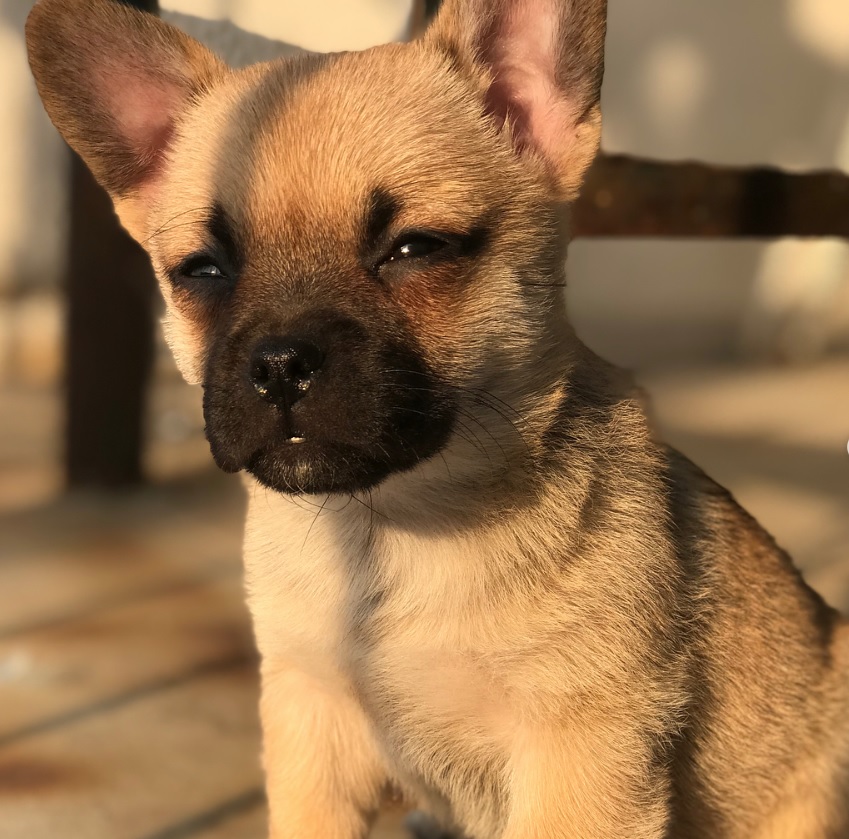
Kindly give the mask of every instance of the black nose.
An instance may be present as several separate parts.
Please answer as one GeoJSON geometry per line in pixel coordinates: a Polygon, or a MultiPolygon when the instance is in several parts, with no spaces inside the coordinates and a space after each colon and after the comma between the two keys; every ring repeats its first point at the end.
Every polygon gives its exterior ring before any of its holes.
{"type": "Polygon", "coordinates": [[[290,406],[306,395],[324,361],[324,353],[315,345],[302,339],[287,337],[275,337],[263,341],[257,345],[251,357],[250,377],[255,389],[264,400],[279,406],[290,406]]]}

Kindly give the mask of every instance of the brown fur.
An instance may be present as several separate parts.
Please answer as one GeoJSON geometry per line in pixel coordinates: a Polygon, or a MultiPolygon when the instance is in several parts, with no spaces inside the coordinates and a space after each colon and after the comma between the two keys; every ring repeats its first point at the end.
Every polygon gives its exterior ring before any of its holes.
{"type": "MultiPolygon", "coordinates": [[[[41,0],[26,32],[33,70],[51,118],[111,191],[124,224],[151,254],[169,305],[166,330],[185,377],[206,385],[255,320],[278,332],[316,305],[342,307],[357,322],[400,338],[449,389],[458,411],[452,434],[436,455],[361,492],[282,495],[248,479],[250,502],[245,552],[250,604],[263,663],[262,710],[273,838],[355,839],[364,836],[385,784],[392,782],[466,836],[508,839],[836,839],[849,836],[849,632],[762,529],[719,487],[682,456],[653,439],[640,395],[627,376],[583,348],[568,325],[560,289],[568,230],[565,210],[597,148],[605,9],[602,0],[450,0],[424,39],[354,54],[288,60],[232,71],[171,27],[102,0],[41,0]],[[207,246],[216,205],[223,207],[238,249],[238,282],[225,300],[170,279],[185,256],[207,246]],[[464,236],[469,249],[447,261],[369,268],[369,251],[380,228],[434,228],[464,236]],[[157,112],[140,127],[131,120],[138,100],[157,112]]],[[[297,489],[313,480],[308,463],[296,475],[297,489]]]]}

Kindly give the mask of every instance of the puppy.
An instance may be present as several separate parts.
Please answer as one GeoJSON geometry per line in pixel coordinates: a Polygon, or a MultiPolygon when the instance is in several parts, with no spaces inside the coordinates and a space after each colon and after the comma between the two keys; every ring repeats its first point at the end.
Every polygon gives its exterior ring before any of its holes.
{"type": "Polygon", "coordinates": [[[355,53],[287,59],[235,71],[176,29],[110,0],[41,0],[29,16],[27,38],[32,67],[48,114],[112,196],[123,224],[150,252],[168,305],[166,332],[186,379],[203,385],[207,432],[215,460],[225,471],[246,471],[250,503],[245,554],[249,600],[262,659],[264,755],[273,839],[355,839],[366,835],[383,787],[394,782],[446,825],[479,839],[835,839],[849,834],[849,629],[802,580],[788,558],[721,487],[652,436],[640,396],[628,378],[583,347],[568,324],[562,292],[569,206],[599,145],[605,0],[446,0],[432,28],[418,41],[355,53]]]}

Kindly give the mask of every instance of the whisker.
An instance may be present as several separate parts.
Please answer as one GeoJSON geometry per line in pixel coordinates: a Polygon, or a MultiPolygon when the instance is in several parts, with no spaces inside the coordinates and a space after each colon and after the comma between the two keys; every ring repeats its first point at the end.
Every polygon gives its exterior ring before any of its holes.
{"type": "MultiPolygon", "coordinates": [[[[456,393],[466,396],[474,404],[490,410],[502,419],[510,428],[525,448],[529,456],[533,456],[533,450],[522,432],[504,410],[511,412],[521,424],[527,425],[527,421],[520,412],[487,390],[479,388],[466,388],[456,385],[450,386],[456,393]]],[[[507,459],[506,451],[498,440],[480,419],[471,412],[467,410],[462,412],[464,416],[481,427],[499,448],[503,457],[507,459]]],[[[402,382],[391,385],[396,391],[428,393],[439,396],[439,391],[435,388],[423,386],[419,387],[402,382]]],[[[392,374],[415,375],[414,371],[397,368],[388,368],[381,371],[387,375],[392,374]]],[[[489,454],[480,439],[468,426],[464,426],[467,433],[473,435],[477,441],[479,450],[489,457],[489,454]]],[[[407,408],[408,411],[424,416],[428,416],[427,412],[417,410],[413,408],[407,408]]],[[[464,438],[468,443],[473,444],[468,438],[464,438]]]]}
{"type": "Polygon", "coordinates": [[[326,496],[324,501],[318,510],[309,527],[300,551],[303,552],[315,523],[324,510],[330,498],[329,492],[326,496]]]}
{"type": "Polygon", "coordinates": [[[389,521],[392,521],[389,517],[377,510],[373,507],[371,490],[367,490],[369,497],[369,503],[367,503],[353,494],[352,495],[353,500],[370,510],[372,515],[377,515],[389,521]]]}
{"type": "Polygon", "coordinates": [[[447,473],[449,477],[449,481],[453,483],[454,479],[449,467],[446,459],[442,451],[440,451],[439,454],[442,461],[445,467],[447,473]]]}
{"type": "Polygon", "coordinates": [[[498,448],[502,455],[505,461],[508,461],[508,456],[505,450],[499,441],[485,425],[481,420],[469,412],[463,410],[463,416],[477,424],[489,437],[498,448]]]}
{"type": "Polygon", "coordinates": [[[320,510],[323,505],[320,505],[305,498],[303,492],[299,492],[293,495],[289,495],[292,499],[296,499],[306,505],[307,508],[301,507],[302,510],[309,509],[318,509],[320,510]]]}
{"type": "Polygon", "coordinates": [[[168,230],[175,229],[176,226],[170,227],[171,223],[177,219],[192,213],[203,213],[204,219],[184,223],[185,225],[194,224],[198,224],[209,218],[209,208],[203,208],[195,208],[179,212],[165,221],[147,238],[141,244],[146,244],[153,238],[168,230]]]}
{"type": "Polygon", "coordinates": [[[496,406],[485,402],[479,402],[480,405],[491,410],[495,413],[509,425],[517,437],[521,442],[529,455],[533,456],[533,450],[523,434],[510,419],[507,415],[496,406]]]}
{"type": "Polygon", "coordinates": [[[461,436],[465,441],[480,451],[480,453],[486,456],[489,462],[491,470],[495,468],[491,456],[483,443],[478,436],[469,426],[457,419],[455,419],[466,436],[461,436]]]}
{"type": "Polygon", "coordinates": [[[521,413],[511,405],[485,389],[474,388],[470,388],[465,391],[496,403],[511,413],[524,424],[528,422],[521,413]]]}

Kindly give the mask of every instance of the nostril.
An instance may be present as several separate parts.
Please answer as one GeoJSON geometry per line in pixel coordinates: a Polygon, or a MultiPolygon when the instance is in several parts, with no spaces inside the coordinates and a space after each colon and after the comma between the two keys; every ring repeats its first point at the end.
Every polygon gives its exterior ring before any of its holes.
{"type": "Polygon", "coordinates": [[[258,384],[268,384],[271,377],[271,372],[270,368],[266,362],[259,360],[255,360],[252,366],[251,373],[252,380],[258,384]]]}
{"type": "Polygon", "coordinates": [[[284,374],[288,377],[294,379],[303,379],[309,377],[309,373],[304,363],[296,357],[292,357],[286,364],[284,370],[284,374]]]}
{"type": "Polygon", "coordinates": [[[308,379],[320,370],[324,362],[324,353],[315,345],[305,342],[293,342],[293,352],[290,358],[291,374],[297,378],[308,379]]]}
{"type": "Polygon", "coordinates": [[[255,348],[251,358],[250,369],[250,378],[254,387],[263,399],[279,406],[293,404],[305,395],[313,383],[314,377],[324,362],[324,353],[312,343],[298,339],[283,337],[265,340],[255,348]]]}

